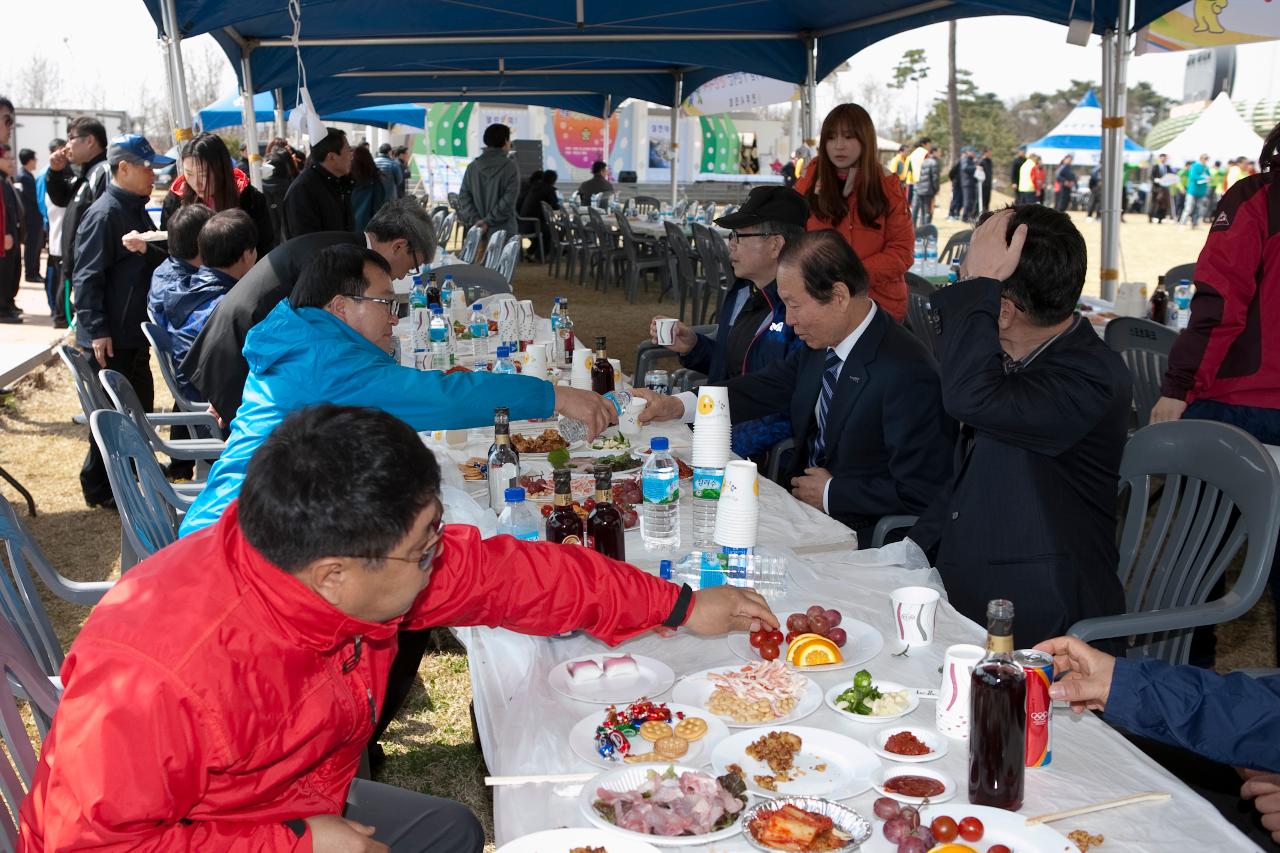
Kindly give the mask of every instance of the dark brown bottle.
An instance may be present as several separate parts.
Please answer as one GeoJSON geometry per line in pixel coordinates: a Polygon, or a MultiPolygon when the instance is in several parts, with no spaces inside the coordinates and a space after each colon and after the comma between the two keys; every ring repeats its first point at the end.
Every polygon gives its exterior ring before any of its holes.
{"type": "Polygon", "coordinates": [[[622,514],[613,502],[612,483],[611,485],[612,472],[607,466],[594,467],[595,487],[594,505],[589,514],[586,523],[587,540],[589,547],[606,556],[621,561],[625,560],[625,528],[622,514]]]}
{"type": "Polygon", "coordinates": [[[606,338],[598,335],[595,339],[595,353],[593,365],[591,371],[592,389],[595,393],[603,395],[615,390],[615,380],[613,368],[608,359],[606,351],[606,338]]]}
{"type": "Polygon", "coordinates": [[[1022,806],[1024,794],[1026,731],[1026,684],[1024,670],[1013,661],[1013,603],[1007,600],[997,599],[988,603],[988,636],[986,657],[976,665],[972,673],[969,751],[969,799],[971,803],[1016,811],[1022,806]]]}
{"type": "Polygon", "coordinates": [[[583,520],[572,507],[572,492],[571,488],[572,472],[568,469],[559,469],[554,472],[554,489],[553,508],[546,522],[546,541],[555,543],[584,545],[585,541],[583,520]]]}

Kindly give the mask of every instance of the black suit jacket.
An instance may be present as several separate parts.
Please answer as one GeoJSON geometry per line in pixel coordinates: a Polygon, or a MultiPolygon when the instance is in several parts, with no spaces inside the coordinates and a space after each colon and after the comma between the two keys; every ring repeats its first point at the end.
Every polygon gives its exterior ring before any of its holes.
{"type": "Polygon", "coordinates": [[[956,475],[909,535],[927,551],[937,547],[936,563],[955,608],[983,625],[988,600],[1008,597],[1015,605],[1015,641],[1021,648],[1064,633],[1078,619],[1124,612],[1123,592],[1117,574],[1117,504],[1118,472],[1126,437],[1131,395],[1130,372],[1083,317],[1019,371],[1006,375],[997,327],[1000,282],[978,278],[939,290],[930,298],[941,327],[939,339],[944,403],[949,414],[964,424],[956,455],[956,475]]]}
{"type": "Polygon", "coordinates": [[[181,370],[229,424],[239,407],[249,369],[242,352],[248,331],[264,318],[283,299],[288,297],[303,268],[322,249],[332,245],[347,244],[365,247],[365,234],[340,231],[313,233],[286,241],[263,257],[226,295],[212,313],[181,365],[181,370]]]}
{"type": "MultiPolygon", "coordinates": [[[[921,342],[879,308],[844,363],[828,413],[826,465],[833,477],[828,492],[828,514],[859,532],[861,546],[869,545],[871,530],[882,515],[920,513],[950,477],[955,427],[943,410],[937,366],[921,342]]],[[[802,474],[808,465],[810,444],[817,435],[816,407],[825,368],[826,351],[802,347],[764,369],[728,381],[732,421],[739,423],[774,414],[788,414],[797,446],[782,483],[802,474]]]]}

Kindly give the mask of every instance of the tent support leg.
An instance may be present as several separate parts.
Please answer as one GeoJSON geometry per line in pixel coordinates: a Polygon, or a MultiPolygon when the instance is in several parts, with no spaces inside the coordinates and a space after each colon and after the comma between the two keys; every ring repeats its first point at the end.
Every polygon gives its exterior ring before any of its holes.
{"type": "Polygon", "coordinates": [[[671,201],[673,208],[678,201],[678,145],[680,116],[683,97],[683,72],[678,70],[674,73],[674,93],[670,124],[671,140],[671,159],[670,163],[671,175],[671,201]]]}
{"type": "Polygon", "coordinates": [[[185,73],[182,59],[181,46],[182,37],[177,23],[176,0],[163,0],[161,8],[166,56],[166,77],[174,140],[179,147],[192,137],[191,116],[185,85],[185,73]]]}
{"type": "Polygon", "coordinates": [[[243,90],[243,122],[245,133],[245,143],[250,169],[250,181],[256,189],[262,190],[262,173],[257,134],[256,114],[253,103],[254,91],[251,67],[251,47],[241,45],[241,66],[243,90]]]}
{"type": "Polygon", "coordinates": [[[1126,70],[1129,44],[1130,0],[1120,0],[1117,28],[1103,40],[1103,80],[1104,84],[1102,129],[1103,201],[1101,208],[1102,233],[1100,281],[1100,294],[1103,299],[1114,300],[1118,289],[1120,249],[1119,219],[1123,211],[1124,151],[1126,104],[1126,70]]]}

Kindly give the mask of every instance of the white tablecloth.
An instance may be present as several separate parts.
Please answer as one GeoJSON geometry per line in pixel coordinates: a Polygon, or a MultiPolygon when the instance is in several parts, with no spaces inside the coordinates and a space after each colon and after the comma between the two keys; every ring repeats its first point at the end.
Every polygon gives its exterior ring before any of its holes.
{"type": "MultiPolygon", "coordinates": [[[[1072,818],[1053,825],[1064,834],[1079,827],[1107,838],[1101,851],[1258,850],[1209,804],[1091,715],[1076,717],[1065,707],[1055,709],[1051,765],[1027,770],[1024,815],[1042,814],[1147,790],[1169,791],[1173,799],[1072,818]]],[[[603,706],[568,699],[550,689],[547,673],[563,660],[606,651],[604,644],[584,635],[566,640],[530,637],[499,629],[471,628],[458,631],[468,650],[476,718],[489,769],[496,775],[575,773],[595,769],[572,754],[567,739],[570,728],[586,714],[603,713],[603,706]]],[[[832,550],[793,559],[788,564],[788,593],[774,608],[781,617],[817,602],[875,626],[887,638],[893,637],[888,593],[895,587],[927,581],[926,571],[860,564],[846,545],[853,536],[846,527],[790,497],[781,487],[761,479],[760,545],[807,548],[832,542],[832,550]]],[[[544,784],[494,788],[496,843],[500,844],[525,834],[555,827],[591,825],[577,808],[577,789],[544,784]]],[[[916,687],[937,688],[944,649],[955,642],[984,643],[985,629],[961,616],[944,600],[937,613],[935,644],[895,658],[887,648],[865,665],[874,676],[916,687]]],[[[706,638],[683,632],[668,640],[649,633],[623,644],[624,651],[655,657],[669,664],[679,677],[712,667],[742,665],[722,637],[706,638]]],[[[962,817],[966,799],[967,744],[953,740],[947,756],[927,766],[944,770],[959,782],[961,793],[939,812],[962,817]]],[[[881,727],[847,722],[825,706],[799,723],[839,732],[865,742],[881,727]]],[[[659,555],[644,552],[637,530],[626,535],[629,561],[656,574],[659,555]]],[[[935,702],[925,699],[901,724],[934,727],[935,702]]],[[[681,425],[666,425],[645,433],[671,435],[673,449],[688,448],[690,432],[681,425]]],[[[852,678],[853,670],[810,674],[823,689],[852,678]]],[[[486,431],[472,430],[468,454],[483,455],[491,438],[486,431]]],[[[870,818],[874,791],[844,801],[870,818]]],[[[740,836],[708,849],[743,852],[751,849],[740,836]]],[[[681,518],[686,552],[691,534],[687,494],[681,518]]],[[[877,824],[876,835],[864,850],[888,851],[877,824]]],[[[669,693],[654,698],[669,702],[669,693]]]]}

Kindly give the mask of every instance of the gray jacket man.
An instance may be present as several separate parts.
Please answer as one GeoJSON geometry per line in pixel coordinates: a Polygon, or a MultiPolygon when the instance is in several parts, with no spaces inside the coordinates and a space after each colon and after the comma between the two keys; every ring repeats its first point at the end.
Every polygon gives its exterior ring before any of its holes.
{"type": "Polygon", "coordinates": [[[489,234],[498,229],[504,229],[508,236],[518,232],[516,201],[520,184],[517,164],[508,156],[510,149],[510,128],[500,124],[489,125],[484,132],[485,151],[466,168],[458,198],[458,213],[466,227],[479,224],[489,234]]]}

